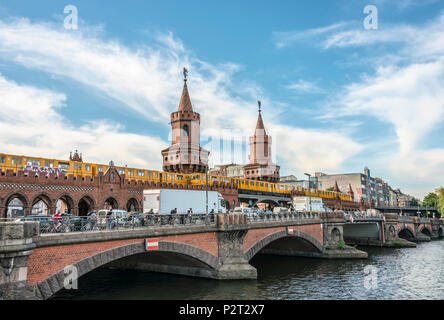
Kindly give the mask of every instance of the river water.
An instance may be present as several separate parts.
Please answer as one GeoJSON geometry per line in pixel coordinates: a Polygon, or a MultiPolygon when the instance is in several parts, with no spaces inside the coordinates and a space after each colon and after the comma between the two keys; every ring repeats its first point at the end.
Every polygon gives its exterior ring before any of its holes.
{"type": "Polygon", "coordinates": [[[62,290],[52,299],[190,299],[194,300],[203,299],[219,300],[228,299],[282,299],[286,300],[309,299],[370,299],[374,300],[385,299],[444,299],[444,240],[422,243],[415,248],[382,248],[366,247],[358,248],[369,253],[369,260],[331,260],[263,255],[258,255],[249,262],[258,270],[258,280],[230,281],[220,281],[157,273],[100,268],[85,275],[79,279],[78,290],[62,290]]]}

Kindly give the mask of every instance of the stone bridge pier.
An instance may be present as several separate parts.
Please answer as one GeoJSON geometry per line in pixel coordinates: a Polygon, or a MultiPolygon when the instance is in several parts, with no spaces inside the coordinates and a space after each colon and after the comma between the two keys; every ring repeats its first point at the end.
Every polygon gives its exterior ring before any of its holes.
{"type": "Polygon", "coordinates": [[[35,298],[32,289],[31,291],[27,284],[28,259],[33,250],[36,246],[33,242],[32,238],[38,234],[38,222],[2,222],[0,226],[0,300],[7,299],[30,299],[35,298]]]}

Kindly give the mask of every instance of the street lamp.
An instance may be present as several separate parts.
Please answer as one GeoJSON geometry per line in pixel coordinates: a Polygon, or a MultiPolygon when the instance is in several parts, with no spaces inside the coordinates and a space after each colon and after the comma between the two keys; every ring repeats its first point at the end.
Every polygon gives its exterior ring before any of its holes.
{"type": "Polygon", "coordinates": [[[208,168],[207,166],[206,173],[206,214],[208,217],[208,168]]]}
{"type": "Polygon", "coordinates": [[[308,176],[308,180],[309,196],[310,212],[312,211],[311,195],[310,179],[311,175],[307,173],[303,173],[308,176]]]}

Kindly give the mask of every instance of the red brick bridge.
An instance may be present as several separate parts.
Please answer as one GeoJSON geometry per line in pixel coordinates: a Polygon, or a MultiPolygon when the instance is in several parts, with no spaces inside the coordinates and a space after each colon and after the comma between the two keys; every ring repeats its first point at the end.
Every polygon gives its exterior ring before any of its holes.
{"type": "MultiPolygon", "coordinates": [[[[37,222],[0,222],[0,289],[5,299],[47,299],[64,287],[66,276],[64,268],[72,265],[76,270],[79,277],[101,266],[113,266],[119,268],[161,272],[216,279],[257,279],[257,270],[248,263],[257,254],[268,254],[315,257],[320,258],[366,258],[367,254],[343,243],[351,229],[347,231],[349,224],[359,228],[365,221],[347,222],[342,213],[314,213],[282,216],[256,220],[248,220],[244,214],[217,214],[212,224],[145,227],[131,229],[67,233],[59,234],[39,234],[39,227],[37,222]],[[156,246],[147,248],[145,240],[154,241],[156,246]]],[[[437,237],[442,235],[443,221],[398,220],[397,215],[386,215],[382,220],[375,222],[381,226],[379,245],[407,246],[412,243],[397,237],[409,228],[416,238],[427,229],[437,237]]]]}

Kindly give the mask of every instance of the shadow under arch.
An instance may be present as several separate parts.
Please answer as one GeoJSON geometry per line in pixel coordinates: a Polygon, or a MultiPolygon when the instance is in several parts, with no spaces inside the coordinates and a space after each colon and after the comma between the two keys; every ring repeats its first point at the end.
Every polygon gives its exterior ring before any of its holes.
{"type": "MultiPolygon", "coordinates": [[[[215,278],[220,265],[219,258],[203,250],[193,246],[175,242],[160,241],[158,250],[150,252],[145,251],[145,244],[141,242],[121,246],[104,251],[88,257],[79,261],[71,263],[70,267],[72,266],[71,270],[75,270],[78,278],[100,267],[114,263],[123,261],[127,258],[134,258],[146,256],[145,262],[149,261],[149,257],[155,257],[160,254],[165,258],[169,254],[174,262],[185,262],[185,268],[187,267],[186,263],[192,261],[194,265],[189,267],[191,272],[188,274],[181,273],[179,269],[174,269],[175,265],[169,265],[173,267],[169,271],[167,266],[158,270],[145,270],[148,271],[154,271],[168,273],[215,278]],[[196,272],[201,270],[201,275],[196,272]]],[[[34,285],[34,294],[41,299],[48,299],[59,291],[64,288],[66,275],[63,269],[34,285]]]]}
{"type": "Polygon", "coordinates": [[[430,229],[429,228],[424,226],[425,227],[421,228],[420,232],[425,235],[429,237],[432,237],[432,233],[430,229]]]}
{"type": "Polygon", "coordinates": [[[413,230],[409,227],[408,226],[404,226],[398,230],[398,237],[403,239],[410,240],[408,239],[413,239],[415,238],[415,234],[413,230]]]}
{"type": "Polygon", "coordinates": [[[316,255],[322,253],[323,249],[323,245],[317,240],[307,233],[297,230],[293,230],[293,235],[289,235],[286,231],[279,231],[271,234],[265,237],[260,240],[245,252],[245,256],[249,262],[256,254],[262,251],[273,254],[287,254],[292,253],[296,255],[303,252],[309,255],[316,255]]]}

